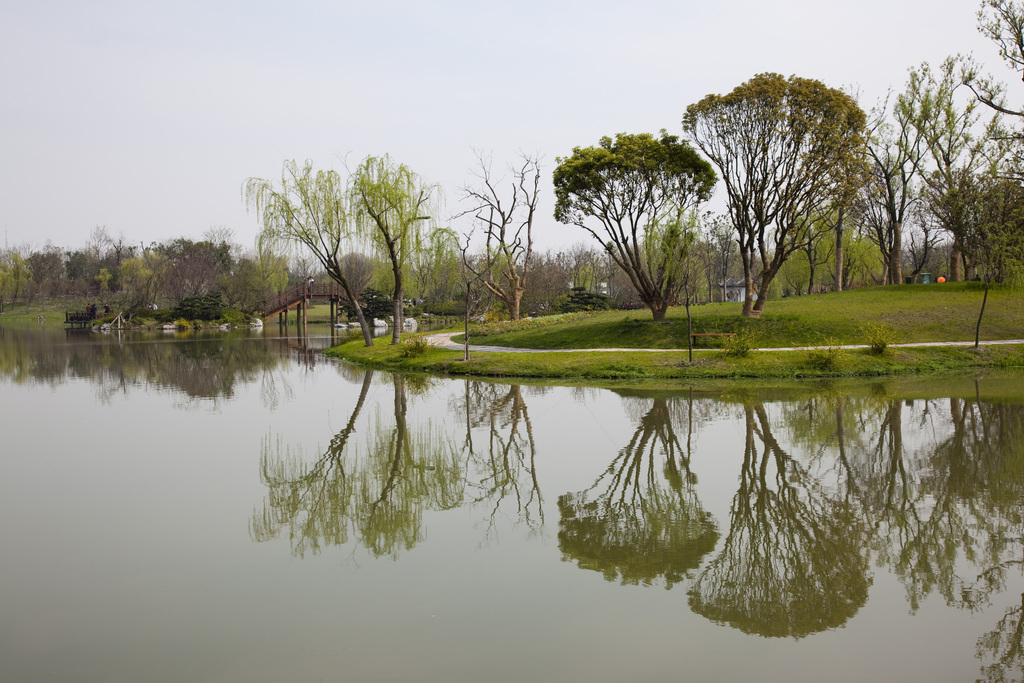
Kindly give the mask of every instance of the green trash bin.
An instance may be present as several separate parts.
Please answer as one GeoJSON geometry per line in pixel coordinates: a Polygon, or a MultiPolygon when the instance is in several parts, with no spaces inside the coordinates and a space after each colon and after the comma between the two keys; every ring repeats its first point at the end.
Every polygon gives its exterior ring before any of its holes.
{"type": "Polygon", "coordinates": [[[914,276],[905,276],[904,279],[906,285],[914,284],[915,279],[914,276]]]}
{"type": "Polygon", "coordinates": [[[932,273],[925,273],[923,272],[919,274],[919,280],[921,284],[932,284],[932,273]]]}

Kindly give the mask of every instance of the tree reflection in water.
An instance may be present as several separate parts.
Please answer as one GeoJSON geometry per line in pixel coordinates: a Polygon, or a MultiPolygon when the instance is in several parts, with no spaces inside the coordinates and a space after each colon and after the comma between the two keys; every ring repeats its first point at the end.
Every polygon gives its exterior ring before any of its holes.
{"type": "Polygon", "coordinates": [[[465,422],[463,450],[467,458],[467,477],[471,491],[470,503],[490,505],[488,531],[493,532],[502,505],[509,501],[515,506],[514,517],[534,530],[543,524],[543,500],[536,471],[536,446],[531,422],[522,386],[495,384],[465,380],[463,396],[452,400],[451,411],[465,422]],[[486,429],[486,440],[480,445],[474,439],[474,430],[486,429]]]}
{"type": "MultiPolygon", "coordinates": [[[[994,596],[1005,591],[1008,573],[1024,566],[1024,519],[1020,507],[1024,494],[1024,405],[959,398],[910,401],[889,399],[880,391],[878,397],[811,398],[785,414],[794,439],[805,444],[809,451],[822,451],[827,443],[836,442],[838,466],[846,473],[850,498],[855,501],[870,530],[869,541],[878,565],[890,567],[904,586],[912,612],[930,595],[938,593],[949,606],[974,611],[990,605],[994,596]]],[[[1012,605],[991,631],[976,642],[984,681],[1020,680],[1024,669],[1022,604],[1012,605]]]]}
{"type": "Polygon", "coordinates": [[[409,383],[403,375],[392,375],[394,422],[377,413],[364,448],[352,439],[373,379],[373,371],[364,372],[359,397],[346,426],[334,436],[328,448],[310,465],[301,453],[265,439],[261,459],[261,477],[269,490],[263,508],[254,512],[249,531],[256,541],[272,540],[287,526],[294,554],[304,556],[306,552],[318,553],[324,545],[346,544],[350,534],[373,555],[396,557],[424,539],[423,514],[425,510],[443,510],[462,504],[464,485],[458,453],[448,438],[435,432],[429,423],[416,431],[409,428],[407,419],[409,383]]]}
{"type": "Polygon", "coordinates": [[[285,339],[252,336],[247,331],[168,333],[134,332],[99,334],[84,330],[59,330],[4,325],[0,330],[0,378],[19,384],[36,383],[56,387],[74,380],[86,380],[95,386],[96,396],[101,403],[108,403],[116,397],[155,388],[172,392],[182,397],[184,407],[234,397],[237,387],[261,381],[264,399],[270,407],[289,391],[283,378],[289,364],[287,354],[281,353],[293,344],[285,339]]]}
{"type": "Polygon", "coordinates": [[[744,405],[746,436],[740,484],[730,509],[730,528],[723,547],[701,574],[690,590],[689,601],[693,611],[746,632],[765,636],[797,638],[843,624],[865,604],[870,583],[865,525],[852,507],[842,499],[842,491],[830,491],[801,464],[784,451],[774,435],[763,404],[744,405]]]}
{"type": "Polygon", "coordinates": [[[685,410],[689,438],[693,430],[693,396],[687,401],[661,397],[639,401],[650,403],[630,441],[619,453],[608,468],[588,490],[559,496],[558,504],[560,515],[559,545],[565,561],[575,561],[579,567],[599,571],[610,581],[649,585],[660,576],[668,588],[683,580],[715,546],[719,535],[714,519],[703,508],[694,490],[697,478],[690,470],[690,438],[684,448],[676,434],[673,421],[685,410]]]}

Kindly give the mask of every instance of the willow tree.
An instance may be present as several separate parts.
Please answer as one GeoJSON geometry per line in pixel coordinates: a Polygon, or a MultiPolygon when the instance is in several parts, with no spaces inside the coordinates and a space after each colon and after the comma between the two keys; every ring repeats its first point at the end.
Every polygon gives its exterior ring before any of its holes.
{"type": "Polygon", "coordinates": [[[721,173],[726,190],[728,208],[740,249],[746,287],[743,309],[744,316],[760,317],[773,280],[788,257],[801,246],[809,222],[833,197],[843,194],[850,177],[849,169],[857,167],[863,156],[865,115],[851,96],[814,80],[768,73],[755,76],[726,95],[711,94],[687,108],[682,127],[721,173]]]}
{"type": "Polygon", "coordinates": [[[688,256],[698,206],[709,198],[716,176],[711,166],[686,143],[662,130],[660,139],[648,134],[617,134],[615,138],[603,137],[598,147],[574,148],[571,156],[559,159],[554,175],[556,221],[584,228],[597,241],[612,260],[628,277],[642,302],[650,308],[655,321],[663,320],[669,306],[678,303],[683,281],[681,274],[688,256]]]}
{"type": "Polygon", "coordinates": [[[399,344],[404,320],[404,274],[414,251],[420,247],[422,221],[429,220],[430,216],[424,215],[431,205],[436,186],[423,184],[418,175],[402,164],[397,164],[386,155],[382,157],[367,156],[352,175],[350,189],[356,220],[361,230],[374,244],[380,253],[386,256],[390,264],[394,281],[393,298],[393,325],[392,344],[399,344]]]}
{"type": "Polygon", "coordinates": [[[331,279],[340,285],[352,304],[363,335],[366,346],[373,346],[372,336],[358,299],[359,292],[352,286],[346,274],[343,247],[358,235],[350,206],[346,183],[335,170],[314,171],[311,162],[307,160],[301,167],[294,161],[285,161],[280,182],[251,177],[245,183],[244,192],[247,205],[258,213],[263,224],[259,239],[262,245],[277,243],[305,249],[316,258],[331,279]]]}

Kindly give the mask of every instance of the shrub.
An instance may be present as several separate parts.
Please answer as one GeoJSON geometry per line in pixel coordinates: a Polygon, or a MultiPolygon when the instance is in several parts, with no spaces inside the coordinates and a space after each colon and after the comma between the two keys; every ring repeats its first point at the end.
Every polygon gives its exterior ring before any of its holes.
{"type": "Polygon", "coordinates": [[[510,317],[508,312],[504,305],[500,304],[496,304],[486,311],[484,318],[485,323],[494,323],[498,322],[509,321],[510,317]]]}
{"type": "Polygon", "coordinates": [[[419,336],[408,339],[402,342],[400,352],[401,357],[406,358],[418,357],[423,355],[432,347],[427,337],[423,336],[419,336]]]}
{"type": "Polygon", "coordinates": [[[604,294],[587,292],[582,288],[578,287],[572,289],[570,294],[557,297],[554,302],[553,306],[556,311],[562,313],[585,311],[609,310],[615,307],[615,301],[610,297],[604,294]]]}
{"type": "Polygon", "coordinates": [[[192,323],[184,317],[178,317],[174,322],[175,326],[180,330],[186,331],[192,329],[192,323]]]}
{"type": "Polygon", "coordinates": [[[426,313],[437,316],[447,316],[451,317],[460,316],[465,313],[465,302],[449,301],[442,302],[426,303],[422,305],[422,310],[426,313]]]}
{"type": "Polygon", "coordinates": [[[862,328],[863,332],[867,340],[871,353],[878,355],[884,353],[888,346],[892,345],[896,340],[896,331],[889,325],[882,323],[867,323],[862,328]]]}
{"type": "Polygon", "coordinates": [[[722,347],[725,355],[731,357],[746,357],[752,349],[757,348],[758,344],[757,334],[749,330],[743,330],[726,339],[722,347]]]}
{"type": "Polygon", "coordinates": [[[208,295],[184,297],[173,309],[173,315],[177,318],[183,318],[194,320],[212,321],[222,317],[223,305],[220,294],[210,294],[208,295]]]}
{"type": "MultiPolygon", "coordinates": [[[[359,296],[359,301],[365,317],[368,321],[374,318],[385,319],[393,314],[393,303],[392,298],[371,287],[366,287],[359,296]]],[[[339,309],[350,319],[355,320],[355,309],[348,300],[340,302],[339,309]]]]}
{"type": "Polygon", "coordinates": [[[811,365],[821,370],[837,370],[840,364],[841,359],[845,356],[846,350],[840,346],[835,339],[830,338],[825,340],[824,345],[808,350],[808,359],[811,365]]]}

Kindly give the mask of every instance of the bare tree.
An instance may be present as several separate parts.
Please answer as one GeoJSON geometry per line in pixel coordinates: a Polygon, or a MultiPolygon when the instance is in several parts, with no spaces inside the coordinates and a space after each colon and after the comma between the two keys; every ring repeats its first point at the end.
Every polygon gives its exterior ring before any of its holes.
{"type": "Polygon", "coordinates": [[[463,187],[464,200],[473,206],[459,216],[470,215],[483,228],[485,239],[483,258],[480,270],[474,271],[482,285],[504,303],[513,321],[520,319],[520,304],[527,285],[533,250],[533,224],[538,202],[541,167],[539,157],[523,154],[517,164],[510,166],[511,180],[507,181],[505,177],[496,178],[492,172],[490,159],[478,153],[479,171],[477,175],[479,187],[463,187]],[[507,182],[507,191],[501,188],[507,182]]]}

